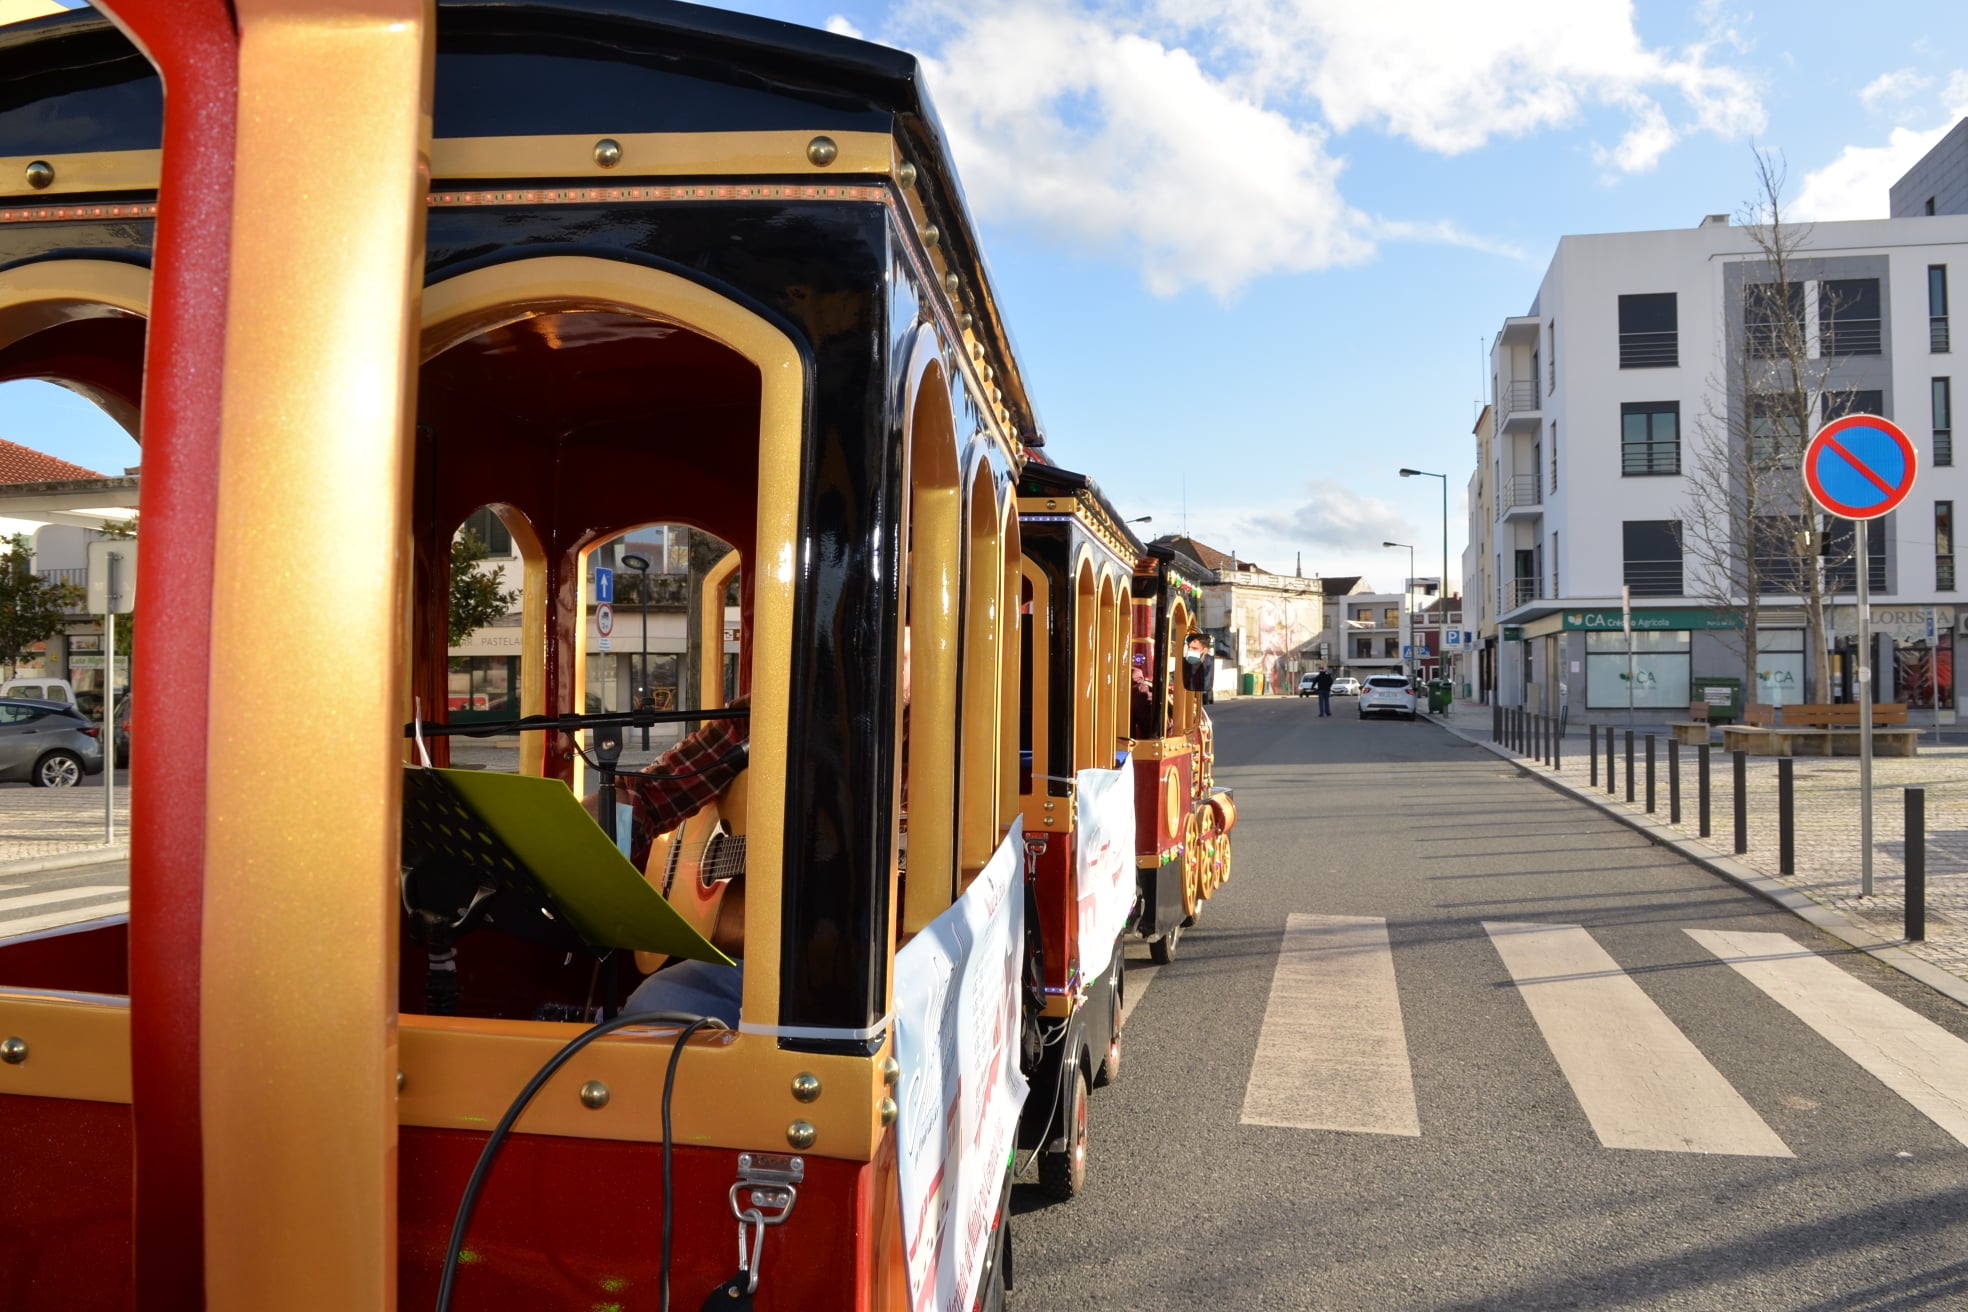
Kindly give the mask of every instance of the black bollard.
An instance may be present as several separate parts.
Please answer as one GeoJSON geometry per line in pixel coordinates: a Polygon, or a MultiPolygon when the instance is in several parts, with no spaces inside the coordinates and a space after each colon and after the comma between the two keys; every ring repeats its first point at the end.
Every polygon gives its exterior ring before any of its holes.
{"type": "Polygon", "coordinates": [[[1551,762],[1554,770],[1562,770],[1562,762],[1563,720],[1554,720],[1555,729],[1552,741],[1551,762]]]}
{"type": "Polygon", "coordinates": [[[1682,817],[1679,740],[1670,738],[1667,745],[1668,765],[1669,820],[1671,825],[1680,825],[1682,817]]]}
{"type": "Polygon", "coordinates": [[[1905,791],[1905,858],[1904,908],[1905,936],[1910,941],[1923,941],[1925,937],[1925,909],[1926,855],[1924,803],[1924,787],[1907,787],[1905,791]]]}
{"type": "Polygon", "coordinates": [[[1626,774],[1625,795],[1626,802],[1634,803],[1636,794],[1635,763],[1635,737],[1633,729],[1627,729],[1625,733],[1624,743],[1625,747],[1625,770],[1626,774]]]}
{"type": "Polygon", "coordinates": [[[1500,743],[1502,739],[1502,708],[1501,703],[1493,702],[1493,724],[1492,739],[1493,743],[1500,743]]]}
{"type": "Polygon", "coordinates": [[[1794,873],[1794,801],[1793,760],[1787,756],[1778,760],[1779,822],[1779,872],[1787,876],[1794,873]]]}
{"type": "Polygon", "coordinates": [[[1732,753],[1733,761],[1735,853],[1741,855],[1747,853],[1746,757],[1746,751],[1736,750],[1732,753]]]}
{"type": "Polygon", "coordinates": [[[1656,740],[1654,735],[1648,733],[1646,737],[1645,756],[1645,812],[1652,815],[1656,810],[1656,740]]]}
{"type": "Polygon", "coordinates": [[[1711,752],[1709,744],[1703,743],[1698,746],[1698,832],[1700,837],[1709,837],[1711,833],[1711,752]]]}
{"type": "Polygon", "coordinates": [[[1599,782],[1599,769],[1597,725],[1588,725],[1589,764],[1589,786],[1596,788],[1599,782]]]}
{"type": "Polygon", "coordinates": [[[1616,791],[1615,742],[1615,735],[1612,727],[1608,726],[1605,736],[1606,792],[1612,796],[1616,791]]]}

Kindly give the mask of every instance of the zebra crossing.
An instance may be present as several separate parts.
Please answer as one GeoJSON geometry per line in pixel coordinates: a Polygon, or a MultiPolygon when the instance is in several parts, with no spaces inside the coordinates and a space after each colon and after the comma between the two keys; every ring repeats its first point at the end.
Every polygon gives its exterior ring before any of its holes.
{"type": "Polygon", "coordinates": [[[129,907],[128,884],[93,883],[41,891],[24,891],[27,886],[16,884],[0,885],[0,941],[110,915],[127,914],[129,907]]]}
{"type": "MultiPolygon", "coordinates": [[[[1790,1159],[1794,1151],[1587,929],[1571,924],[1494,921],[1482,924],[1488,940],[1601,1146],[1627,1150],[1790,1159]]],[[[1396,972],[1397,959],[1384,918],[1294,914],[1288,915],[1240,1115],[1246,1125],[1414,1137],[1423,1136],[1396,972]]],[[[1968,1146],[1968,1043],[1785,935],[1685,928],[1688,937],[1957,1141],[1968,1146]]]]}

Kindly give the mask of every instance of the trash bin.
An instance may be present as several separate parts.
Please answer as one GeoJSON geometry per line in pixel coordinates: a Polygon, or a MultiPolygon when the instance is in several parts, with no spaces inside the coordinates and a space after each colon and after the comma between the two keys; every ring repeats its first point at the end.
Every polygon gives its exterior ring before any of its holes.
{"type": "Polygon", "coordinates": [[[1253,696],[1259,692],[1259,675],[1255,672],[1245,672],[1241,674],[1240,690],[1242,695],[1253,696]]]}
{"type": "Polygon", "coordinates": [[[1703,676],[1692,679],[1692,700],[1708,704],[1710,723],[1719,724],[1739,721],[1743,715],[1742,700],[1743,685],[1740,677],[1724,677],[1703,676]]]}
{"type": "Polygon", "coordinates": [[[1430,682],[1428,686],[1430,713],[1446,713],[1451,706],[1453,695],[1453,682],[1446,679],[1437,679],[1430,682]]]}

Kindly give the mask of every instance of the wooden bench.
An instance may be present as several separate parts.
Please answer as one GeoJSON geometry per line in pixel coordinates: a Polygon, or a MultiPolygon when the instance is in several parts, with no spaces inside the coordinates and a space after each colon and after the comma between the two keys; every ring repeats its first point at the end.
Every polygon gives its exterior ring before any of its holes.
{"type": "Polygon", "coordinates": [[[1720,726],[1724,748],[1729,751],[1741,750],[1750,755],[1782,757],[1792,756],[1800,745],[1808,755],[1819,743],[1809,735],[1818,734],[1828,740],[1823,731],[1806,728],[1787,730],[1779,725],[1776,708],[1766,704],[1753,703],[1746,706],[1742,723],[1720,726]]]}
{"type": "Polygon", "coordinates": [[[1690,704],[1688,719],[1681,721],[1670,721],[1667,726],[1677,742],[1684,746],[1700,746],[1710,742],[1711,726],[1709,718],[1710,706],[1705,702],[1696,702],[1690,704]]]}
{"type": "MultiPolygon", "coordinates": [[[[1856,704],[1798,704],[1781,708],[1780,732],[1794,741],[1797,751],[1823,755],[1858,756],[1861,747],[1860,706],[1856,704]]],[[[1908,726],[1907,706],[1901,702],[1873,705],[1873,746],[1876,754],[1909,757],[1916,755],[1919,730],[1908,726]]]]}

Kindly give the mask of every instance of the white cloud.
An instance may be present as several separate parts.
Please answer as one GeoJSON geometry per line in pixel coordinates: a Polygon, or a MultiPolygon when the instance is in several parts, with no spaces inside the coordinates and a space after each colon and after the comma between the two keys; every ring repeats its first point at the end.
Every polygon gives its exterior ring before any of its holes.
{"type": "Polygon", "coordinates": [[[1846,146],[1828,165],[1807,174],[1790,209],[1800,219],[1823,221],[1888,217],[1890,187],[1968,112],[1968,69],[1953,72],[1942,96],[1946,116],[1938,126],[1927,128],[1894,127],[1883,146],[1846,146]]]}
{"type": "MultiPolygon", "coordinates": [[[[1244,558],[1261,560],[1276,573],[1289,569],[1293,554],[1302,549],[1323,573],[1359,572],[1345,566],[1326,562],[1356,559],[1359,552],[1383,540],[1415,542],[1417,529],[1387,502],[1352,489],[1335,480],[1315,479],[1305,483],[1303,498],[1295,504],[1255,511],[1246,510],[1227,517],[1233,540],[1245,544],[1244,558]],[[1270,557],[1274,555],[1287,563],[1282,567],[1270,557]]],[[[1405,576],[1406,556],[1402,555],[1399,569],[1381,571],[1405,576]]]]}
{"type": "Polygon", "coordinates": [[[1857,95],[1867,109],[1875,111],[1885,106],[1907,101],[1933,85],[1933,79],[1910,67],[1883,73],[1865,86],[1857,95]]]}
{"type": "Polygon", "coordinates": [[[824,26],[827,32],[856,39],[864,39],[864,34],[856,25],[843,15],[835,13],[827,19],[824,26]]]}
{"type": "Polygon", "coordinates": [[[1366,216],[1345,199],[1335,135],[1357,129],[1391,133],[1443,154],[1473,150],[1491,139],[1575,124],[1590,107],[1609,107],[1627,119],[1618,143],[1595,151],[1604,166],[1620,173],[1645,172],[1691,130],[1736,135],[1760,130],[1765,119],[1753,78],[1711,61],[1710,50],[1740,43],[1708,4],[1704,40],[1674,52],[1640,42],[1627,0],[1524,0],[1502,23],[1495,12],[1457,0],[1420,0],[1389,22],[1386,11],[1351,0],[1153,0],[1136,16],[1124,16],[1100,0],[899,0],[888,36],[921,52],[970,195],[982,216],[1018,221],[1137,264],[1148,287],[1164,296],[1197,285],[1226,300],[1256,278],[1355,264],[1370,258],[1379,240],[1434,241],[1516,258],[1521,253],[1441,219],[1366,216]]]}
{"type": "Polygon", "coordinates": [[[1386,8],[1353,0],[1159,0],[1169,20],[1209,37],[1240,61],[1242,77],[1268,92],[1302,93],[1315,99],[1335,132],[1374,126],[1441,153],[1471,151],[1497,136],[1518,136],[1576,123],[1587,105],[1598,104],[1626,111],[1635,121],[1614,160],[1637,171],[1651,167],[1668,144],[1691,129],[1735,136],[1759,131],[1766,121],[1755,78],[1743,70],[1709,62],[1717,44],[1742,44],[1714,10],[1708,14],[1708,38],[1675,51],[1647,47],[1639,38],[1629,0],[1519,0],[1505,11],[1460,0],[1410,0],[1393,20],[1386,8]],[[1681,101],[1683,124],[1671,126],[1655,95],[1665,92],[1681,101]]]}

